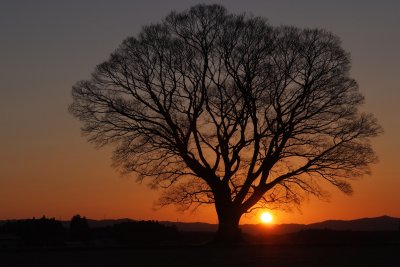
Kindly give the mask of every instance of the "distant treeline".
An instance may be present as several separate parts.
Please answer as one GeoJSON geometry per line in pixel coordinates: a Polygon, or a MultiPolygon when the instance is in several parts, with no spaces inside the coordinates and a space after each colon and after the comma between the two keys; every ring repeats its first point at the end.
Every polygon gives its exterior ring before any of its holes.
{"type": "MultiPolygon", "coordinates": [[[[142,221],[122,220],[94,226],[84,217],[76,215],[68,222],[59,221],[53,218],[44,217],[37,219],[13,220],[0,224],[0,249],[17,248],[49,248],[62,247],[73,248],[137,246],[205,244],[213,239],[214,231],[197,231],[179,232],[174,224],[167,225],[154,221],[142,221]]],[[[306,229],[284,234],[273,234],[266,231],[255,234],[244,233],[245,237],[250,243],[269,244],[345,244],[349,245],[356,244],[379,244],[400,245],[400,231],[366,231],[334,230],[326,229],[306,229]]]]}
{"type": "Polygon", "coordinates": [[[75,247],[98,246],[115,246],[141,244],[150,244],[166,242],[179,239],[179,234],[174,226],[166,226],[161,224],[156,221],[130,221],[118,223],[109,226],[90,228],[86,218],[77,215],[72,218],[68,227],[63,226],[62,222],[52,218],[43,217],[39,219],[34,218],[30,219],[8,221],[0,226],[0,248],[17,247],[45,247],[64,246],[75,247]]]}
{"type": "Polygon", "coordinates": [[[4,224],[0,227],[0,246],[4,247],[13,246],[50,246],[61,245],[64,241],[67,236],[67,230],[62,226],[61,222],[54,219],[54,218],[51,219],[43,217],[40,219],[32,219],[9,221],[4,224]]]}

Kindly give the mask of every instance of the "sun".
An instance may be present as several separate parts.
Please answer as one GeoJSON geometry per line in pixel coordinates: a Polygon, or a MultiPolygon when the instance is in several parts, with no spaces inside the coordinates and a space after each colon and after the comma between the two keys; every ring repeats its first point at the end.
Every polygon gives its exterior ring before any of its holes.
{"type": "Polygon", "coordinates": [[[261,221],[264,223],[271,223],[273,221],[273,217],[271,213],[269,212],[263,212],[260,217],[261,221]]]}

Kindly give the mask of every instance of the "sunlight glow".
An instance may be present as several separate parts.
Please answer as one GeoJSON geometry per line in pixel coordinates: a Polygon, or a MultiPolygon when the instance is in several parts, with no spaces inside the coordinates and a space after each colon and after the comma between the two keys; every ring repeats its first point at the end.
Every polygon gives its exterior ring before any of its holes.
{"type": "Polygon", "coordinates": [[[260,217],[260,218],[263,223],[271,223],[273,219],[273,217],[271,213],[267,212],[263,212],[260,217]]]}

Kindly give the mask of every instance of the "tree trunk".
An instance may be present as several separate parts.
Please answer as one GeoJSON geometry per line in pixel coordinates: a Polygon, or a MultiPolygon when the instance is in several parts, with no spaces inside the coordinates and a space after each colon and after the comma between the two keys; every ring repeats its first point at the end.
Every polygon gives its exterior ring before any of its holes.
{"type": "Polygon", "coordinates": [[[240,218],[242,214],[236,211],[227,209],[219,209],[218,214],[218,221],[219,219],[218,229],[215,237],[212,243],[221,244],[236,244],[244,242],[243,236],[240,227],[239,229],[239,224],[240,218]]]}

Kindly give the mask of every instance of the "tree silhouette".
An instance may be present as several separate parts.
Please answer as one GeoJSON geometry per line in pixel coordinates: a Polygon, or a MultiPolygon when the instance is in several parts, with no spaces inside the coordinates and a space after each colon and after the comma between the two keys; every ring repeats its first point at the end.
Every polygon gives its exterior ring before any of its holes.
{"type": "Polygon", "coordinates": [[[65,230],[62,225],[60,221],[58,221],[53,218],[47,218],[44,216],[39,219],[34,218],[21,220],[9,221],[0,227],[0,233],[7,233],[14,234],[21,239],[22,243],[18,245],[27,246],[57,246],[62,245],[65,237],[65,230]]]}
{"type": "Polygon", "coordinates": [[[72,239],[75,240],[85,242],[89,242],[90,238],[91,235],[89,226],[86,217],[82,217],[78,214],[73,216],[70,222],[70,234],[72,239]]]}
{"type": "Polygon", "coordinates": [[[239,220],[243,214],[259,208],[300,202],[305,195],[323,196],[324,192],[317,183],[324,179],[349,195],[352,191],[349,180],[369,172],[368,166],[377,159],[368,139],[382,132],[373,115],[358,111],[364,99],[358,90],[357,82],[349,76],[350,64],[349,55],[341,47],[339,38],[331,33],[320,29],[301,29],[294,27],[271,27],[264,18],[230,14],[220,5],[198,5],[181,13],[173,12],[160,23],[144,27],[138,37],[128,37],[107,61],[97,66],[90,80],[79,81],[72,89],[73,102],[69,111],[83,122],[82,132],[99,147],[110,144],[116,147],[113,156],[114,165],[125,173],[136,173],[139,181],[149,177],[151,186],[166,188],[160,199],[160,205],[175,203],[184,208],[196,207],[202,204],[215,204],[219,225],[216,241],[226,242],[240,240],[239,220]]]}

